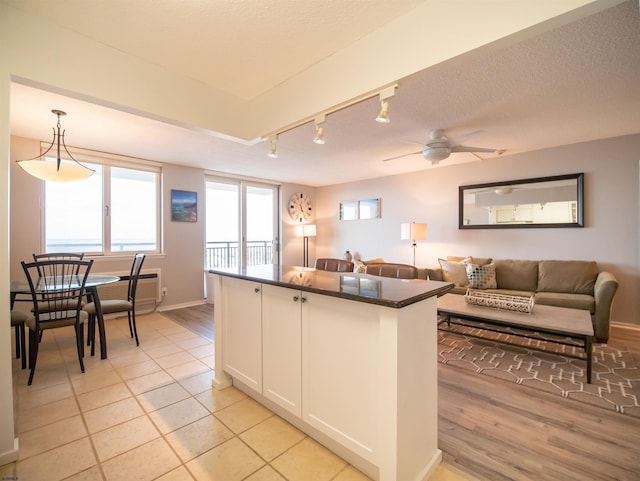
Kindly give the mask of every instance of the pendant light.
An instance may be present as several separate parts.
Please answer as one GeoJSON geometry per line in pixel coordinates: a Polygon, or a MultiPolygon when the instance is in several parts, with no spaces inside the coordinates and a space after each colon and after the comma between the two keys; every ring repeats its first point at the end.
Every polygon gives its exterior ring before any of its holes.
{"type": "Polygon", "coordinates": [[[71,156],[64,141],[64,130],[61,131],[60,117],[66,115],[66,112],[54,109],[52,113],[58,116],[57,126],[53,130],[53,138],[50,146],[40,155],[32,159],[18,161],[18,165],[28,173],[33,176],[42,180],[58,182],[68,182],[82,180],[87,178],[92,175],[95,171],[81,164],[71,156]],[[46,155],[50,152],[54,145],[56,146],[56,159],[47,159],[46,155]],[[69,159],[61,159],[61,146],[69,159]]]}

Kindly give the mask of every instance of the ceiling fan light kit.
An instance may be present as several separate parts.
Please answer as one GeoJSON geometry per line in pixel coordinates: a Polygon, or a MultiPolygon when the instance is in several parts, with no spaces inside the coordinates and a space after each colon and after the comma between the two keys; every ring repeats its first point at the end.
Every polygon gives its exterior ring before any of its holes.
{"type": "Polygon", "coordinates": [[[499,150],[486,148],[465,146],[458,144],[452,144],[450,140],[445,136],[443,130],[432,130],[429,135],[429,139],[424,145],[421,151],[414,152],[384,159],[383,162],[389,161],[416,154],[422,153],[424,159],[430,161],[433,165],[437,165],[441,161],[447,159],[453,153],[465,152],[472,153],[478,157],[480,157],[475,154],[479,152],[503,154],[506,150],[499,150]]]}

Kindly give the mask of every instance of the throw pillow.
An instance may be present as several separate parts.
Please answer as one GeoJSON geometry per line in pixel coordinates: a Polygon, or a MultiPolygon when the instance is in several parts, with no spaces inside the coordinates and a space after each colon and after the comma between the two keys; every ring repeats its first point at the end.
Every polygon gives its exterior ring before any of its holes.
{"type": "Polygon", "coordinates": [[[482,265],[468,263],[465,263],[466,273],[468,280],[468,287],[475,289],[493,289],[497,288],[497,285],[495,271],[495,264],[493,263],[482,265]]]}
{"type": "Polygon", "coordinates": [[[372,259],[364,261],[359,259],[354,259],[354,272],[361,273],[365,273],[366,271],[366,265],[372,263],[384,263],[384,259],[382,258],[374,258],[376,259],[372,259]]]}
{"type": "Polygon", "coordinates": [[[442,277],[445,282],[452,282],[456,286],[464,287],[467,286],[468,282],[464,261],[470,260],[467,258],[461,261],[454,261],[439,259],[438,260],[442,270],[442,277]]]}

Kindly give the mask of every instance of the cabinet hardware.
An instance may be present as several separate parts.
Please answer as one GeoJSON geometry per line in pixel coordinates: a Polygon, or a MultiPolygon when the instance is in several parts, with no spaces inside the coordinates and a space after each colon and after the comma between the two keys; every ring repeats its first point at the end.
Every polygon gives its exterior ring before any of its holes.
{"type": "Polygon", "coordinates": [[[298,296],[293,296],[293,301],[296,302],[300,299],[299,298],[298,296]]]}
{"type": "Polygon", "coordinates": [[[305,301],[308,300],[304,297],[301,298],[301,303],[307,302],[305,301]]]}
{"type": "Polygon", "coordinates": [[[260,288],[256,287],[255,289],[254,287],[254,292],[257,293],[261,292],[260,291],[260,288]]]}

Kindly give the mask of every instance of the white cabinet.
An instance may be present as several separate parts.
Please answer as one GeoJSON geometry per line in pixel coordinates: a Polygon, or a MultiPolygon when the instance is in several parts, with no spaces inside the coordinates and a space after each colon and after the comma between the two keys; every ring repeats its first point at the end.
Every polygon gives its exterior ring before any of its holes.
{"type": "Polygon", "coordinates": [[[261,310],[262,284],[230,277],[224,277],[222,281],[221,305],[214,308],[222,308],[222,331],[223,369],[229,374],[258,392],[262,392],[262,333],[261,310]]]}
{"type": "Polygon", "coordinates": [[[297,416],[301,417],[301,317],[306,310],[305,300],[307,294],[297,290],[267,285],[263,285],[262,304],[263,362],[263,395],[297,416]]]}
{"type": "MultiPolygon", "coordinates": [[[[214,386],[221,387],[228,385],[230,376],[237,387],[325,445],[373,479],[380,481],[417,481],[427,479],[440,462],[441,453],[437,445],[437,360],[436,295],[398,308],[328,295],[224,276],[216,276],[215,319],[216,364],[221,357],[222,369],[214,370],[214,386]]],[[[395,288],[401,287],[400,280],[393,279],[395,288]]]]}

